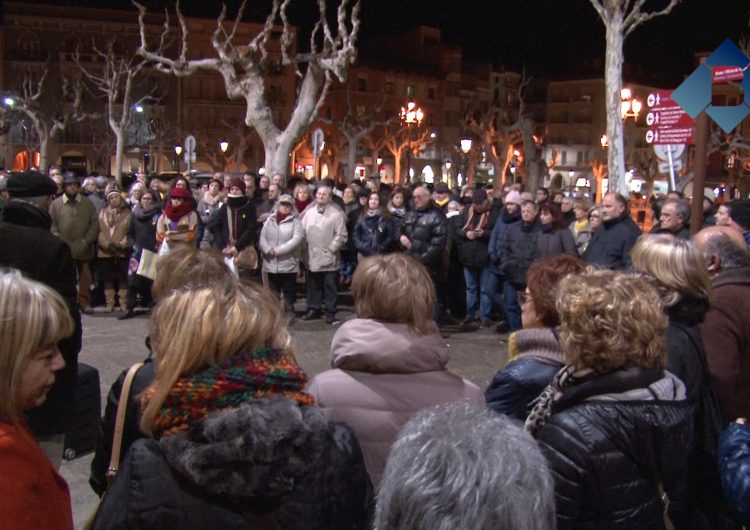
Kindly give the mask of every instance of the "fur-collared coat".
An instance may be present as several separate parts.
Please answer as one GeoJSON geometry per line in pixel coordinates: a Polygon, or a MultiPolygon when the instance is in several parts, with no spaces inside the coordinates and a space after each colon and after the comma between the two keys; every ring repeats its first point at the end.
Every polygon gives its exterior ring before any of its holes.
{"type": "Polygon", "coordinates": [[[188,431],[156,440],[143,438],[133,444],[97,514],[93,529],[238,530],[281,528],[285,530],[322,529],[364,529],[369,527],[369,514],[372,492],[356,439],[347,426],[328,423],[322,411],[315,407],[301,407],[296,403],[281,397],[273,397],[249,402],[228,410],[214,412],[205,419],[194,423],[188,431]]]}
{"type": "Polygon", "coordinates": [[[127,258],[129,253],[128,237],[128,228],[131,220],[132,214],[128,208],[123,206],[117,210],[116,214],[111,214],[109,208],[104,208],[99,215],[99,231],[97,240],[98,252],[98,258],[127,258]]]}

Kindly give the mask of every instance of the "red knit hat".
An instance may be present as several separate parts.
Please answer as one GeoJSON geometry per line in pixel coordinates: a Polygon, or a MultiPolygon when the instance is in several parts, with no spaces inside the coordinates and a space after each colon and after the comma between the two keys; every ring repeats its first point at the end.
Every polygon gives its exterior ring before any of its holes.
{"type": "Polygon", "coordinates": [[[232,178],[230,181],[229,185],[229,189],[236,186],[237,187],[241,190],[242,195],[246,195],[246,186],[243,180],[239,178],[232,178]]]}
{"type": "Polygon", "coordinates": [[[173,188],[170,192],[170,198],[181,198],[186,199],[186,200],[191,198],[191,194],[190,193],[187,189],[181,188],[173,188]]]}

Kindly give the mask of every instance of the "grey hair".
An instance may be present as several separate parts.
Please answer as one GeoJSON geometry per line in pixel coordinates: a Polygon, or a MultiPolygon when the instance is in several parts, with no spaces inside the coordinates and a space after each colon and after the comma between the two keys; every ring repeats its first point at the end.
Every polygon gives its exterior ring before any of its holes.
{"type": "Polygon", "coordinates": [[[662,210],[668,204],[673,204],[675,207],[675,214],[683,218],[683,223],[687,224],[690,219],[690,206],[689,202],[683,199],[666,199],[662,204],[662,210]]]}
{"type": "Polygon", "coordinates": [[[726,234],[720,232],[711,233],[707,238],[705,245],[702,249],[702,258],[707,262],[713,256],[717,256],[721,267],[721,271],[750,267],[750,255],[746,249],[739,246],[726,234]]]}
{"type": "Polygon", "coordinates": [[[547,463],[532,437],[507,417],[486,409],[478,409],[463,401],[423,410],[404,426],[389,455],[378,494],[374,525],[375,530],[442,530],[500,528],[507,530],[551,530],[555,528],[554,485],[547,463]]]}

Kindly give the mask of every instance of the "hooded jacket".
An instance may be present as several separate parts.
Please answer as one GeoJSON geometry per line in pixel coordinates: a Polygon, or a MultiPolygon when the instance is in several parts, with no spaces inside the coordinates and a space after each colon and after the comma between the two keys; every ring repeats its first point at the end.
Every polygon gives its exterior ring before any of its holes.
{"type": "Polygon", "coordinates": [[[346,426],[328,423],[320,410],[315,407],[303,407],[281,396],[248,402],[238,407],[216,412],[193,424],[188,431],[154,440],[142,439],[134,443],[97,513],[93,529],[228,530],[282,528],[286,530],[321,528],[332,529],[363,529],[369,527],[368,512],[372,494],[356,439],[346,426]]]}
{"type": "Polygon", "coordinates": [[[596,375],[563,393],[562,398],[554,403],[551,416],[536,438],[549,463],[555,482],[557,530],[575,529],[608,530],[650,530],[663,528],[663,508],[659,487],[663,487],[670,503],[669,513],[678,530],[686,527],[679,524],[686,509],[686,460],[690,449],[693,432],[691,419],[692,407],[685,399],[685,388],[681,381],[667,371],[657,374],[635,369],[603,375],[596,375]]]}
{"type": "Polygon", "coordinates": [[[477,386],[446,370],[449,357],[448,347],[436,329],[430,334],[418,335],[405,324],[385,323],[369,319],[352,319],[342,324],[332,340],[332,370],[317,375],[310,384],[308,391],[331,420],[344,422],[354,430],[362,449],[368,473],[375,487],[379,484],[390,449],[401,427],[420,409],[437,404],[464,400],[481,407],[483,403],[482,393],[477,386]]]}

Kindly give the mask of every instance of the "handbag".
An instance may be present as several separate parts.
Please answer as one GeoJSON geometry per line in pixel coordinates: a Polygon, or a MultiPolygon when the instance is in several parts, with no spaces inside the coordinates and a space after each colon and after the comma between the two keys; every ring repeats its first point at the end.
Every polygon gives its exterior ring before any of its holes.
{"type": "MultiPolygon", "coordinates": [[[[258,266],[258,255],[256,250],[253,245],[249,245],[241,251],[238,254],[234,259],[234,265],[239,269],[248,269],[255,270],[258,266]]],[[[230,244],[234,246],[236,242],[232,221],[230,208],[227,205],[227,218],[230,244]]]]}
{"type": "MultiPolygon", "coordinates": [[[[143,365],[143,362],[132,365],[129,369],[123,383],[119,396],[119,400],[116,415],[111,455],[106,474],[106,486],[108,490],[114,481],[117,472],[119,468],[122,440],[125,416],[130,395],[130,390],[134,378],[137,372],[143,365]]],[[[106,492],[99,500],[92,513],[82,526],[80,530],[90,530],[93,526],[99,508],[106,492]]]]}
{"type": "Polygon", "coordinates": [[[152,280],[156,279],[156,267],[158,259],[158,255],[150,250],[143,249],[140,258],[136,272],[139,275],[152,280]]]}

